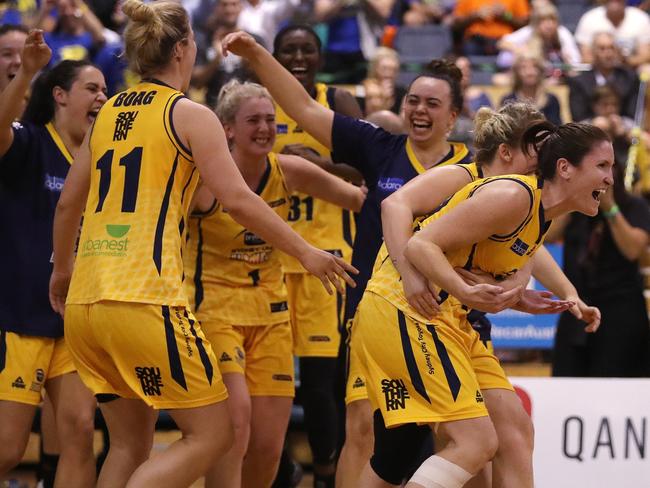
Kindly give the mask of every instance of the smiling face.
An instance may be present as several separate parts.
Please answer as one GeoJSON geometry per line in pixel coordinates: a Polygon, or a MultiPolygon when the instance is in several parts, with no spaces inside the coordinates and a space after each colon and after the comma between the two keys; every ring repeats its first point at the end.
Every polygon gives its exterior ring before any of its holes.
{"type": "Polygon", "coordinates": [[[78,70],[77,76],[68,92],[58,87],[53,88],[56,105],[55,118],[65,112],[65,119],[70,125],[69,129],[72,135],[81,140],[94,121],[99,110],[107,100],[106,93],[106,86],[103,74],[96,68],[92,66],[86,66],[78,70]]]}
{"type": "Polygon", "coordinates": [[[562,172],[568,183],[572,202],[575,210],[590,216],[597,215],[601,197],[613,183],[614,150],[610,141],[598,141],[585,156],[579,166],[573,166],[561,158],[558,162],[558,172],[562,172]]]}
{"type": "Polygon", "coordinates": [[[447,133],[453,128],[457,114],[452,108],[451,88],[445,80],[423,76],[413,82],[404,101],[404,118],[408,131],[409,138],[416,142],[439,141],[447,138],[447,133]]]}
{"type": "Polygon", "coordinates": [[[276,133],[275,114],[273,103],[267,97],[254,97],[243,100],[232,122],[223,123],[227,137],[239,150],[243,150],[257,157],[264,157],[272,150],[275,140],[276,133]]]}
{"type": "Polygon", "coordinates": [[[314,85],[315,76],[320,66],[321,59],[317,41],[310,32],[298,29],[289,32],[284,35],[279,45],[275,56],[280,63],[308,90],[314,85]]]}
{"type": "Polygon", "coordinates": [[[20,31],[10,31],[0,37],[0,92],[3,91],[16,74],[21,64],[21,57],[22,51],[27,35],[20,31]]]}

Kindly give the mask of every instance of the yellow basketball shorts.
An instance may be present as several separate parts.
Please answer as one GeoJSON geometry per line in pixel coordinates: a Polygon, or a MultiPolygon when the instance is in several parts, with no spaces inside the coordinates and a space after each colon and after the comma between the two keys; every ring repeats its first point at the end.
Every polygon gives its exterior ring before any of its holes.
{"type": "Polygon", "coordinates": [[[344,306],[344,297],[338,293],[329,295],[318,278],[308,273],[287,273],[285,277],[294,342],[293,350],[295,355],[301,357],[337,357],[340,340],[340,333],[339,329],[344,306]]]}
{"type": "Polygon", "coordinates": [[[52,338],[24,335],[6,331],[0,331],[0,399],[33,405],[38,405],[42,398],[42,390],[47,380],[75,371],[75,367],[65,342],[64,338],[52,338]]]}
{"type": "Polygon", "coordinates": [[[356,326],[358,314],[354,318],[348,321],[347,327],[349,340],[347,350],[347,373],[345,404],[348,405],[356,401],[365,400],[369,399],[366,384],[366,374],[357,352],[357,348],[355,339],[357,327],[356,326]]]}
{"type": "Polygon", "coordinates": [[[85,305],[67,305],[65,315],[65,332],[71,354],[82,380],[94,394],[112,394],[125,398],[140,399],[155,409],[173,409],[198,407],[222,401],[227,398],[227,392],[219,371],[212,347],[192,313],[184,307],[179,307],[109,301],[85,305]]]}
{"type": "Polygon", "coordinates": [[[460,306],[446,309],[427,324],[413,320],[380,296],[367,292],[360,304],[357,315],[354,346],[367,376],[367,387],[370,400],[374,407],[380,409],[387,427],[413,422],[428,423],[451,421],[488,416],[481,390],[494,388],[513,389],[497,359],[480,340],[478,333],[474,331],[465,318],[465,313],[460,306]]]}
{"type": "Polygon", "coordinates": [[[202,325],[208,338],[213,345],[218,361],[219,368],[222,374],[237,373],[244,375],[251,396],[274,396],[293,397],[295,393],[291,325],[287,322],[263,326],[236,326],[200,315],[202,325]]]}

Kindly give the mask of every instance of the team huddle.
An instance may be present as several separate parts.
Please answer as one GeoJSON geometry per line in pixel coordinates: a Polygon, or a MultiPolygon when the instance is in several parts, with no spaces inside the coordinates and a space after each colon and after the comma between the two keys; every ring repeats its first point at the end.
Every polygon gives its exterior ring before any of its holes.
{"type": "Polygon", "coordinates": [[[0,205],[15,222],[33,221],[31,249],[3,245],[2,252],[19,260],[53,259],[25,280],[35,283],[27,303],[20,283],[6,295],[31,314],[9,314],[0,339],[0,473],[6,473],[22,458],[35,410],[45,389],[54,408],[61,451],[55,486],[183,487],[203,477],[208,487],[271,487],[278,470],[295,391],[294,355],[299,358],[301,397],[314,465],[314,487],[533,487],[533,425],[493,352],[486,313],[511,308],[530,313],[573,312],[591,333],[599,326],[600,312],[582,301],[573,286],[542,245],[553,218],[572,212],[597,215],[600,197],[612,185],[613,149],[607,134],[593,125],[571,123],[555,127],[530,105],[515,102],[498,110],[480,109],[474,121],[474,151],[446,139],[463,105],[459,70],[452,63],[436,59],[409,85],[401,111],[406,134],[394,134],[364,120],[351,94],[316,82],[295,60],[320,50],[320,40],[308,26],[290,26],[279,32],[271,54],[242,31],[225,37],[223,54],[242,56],[261,83],[231,81],[221,89],[214,111],[185,97],[197,51],[186,11],[178,3],[125,0],[122,9],[130,20],[125,33],[126,59],[142,81],[107,100],[102,73],[86,62],[64,61],[36,79],[26,110],[21,106],[32,81],[49,60],[50,51],[38,30],[26,35],[20,67],[0,95],[0,205]],[[150,458],[158,409],[168,410],[183,437],[150,458]],[[94,411],[98,403],[111,437],[108,455],[96,480],[92,442],[94,411]],[[532,274],[552,293],[525,289],[532,274]]]}

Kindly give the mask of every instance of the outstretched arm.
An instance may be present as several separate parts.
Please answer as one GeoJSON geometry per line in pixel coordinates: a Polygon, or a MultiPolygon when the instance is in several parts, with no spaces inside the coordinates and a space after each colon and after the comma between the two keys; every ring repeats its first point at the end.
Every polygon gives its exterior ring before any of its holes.
{"type": "Polygon", "coordinates": [[[331,135],[334,116],[334,112],[320,104],[310,96],[297,79],[289,72],[262,46],[256,43],[252,36],[244,32],[240,31],[226,36],[222,42],[224,56],[231,52],[245,58],[260,80],[283,110],[305,130],[326,147],[332,149],[331,135]]]}
{"type": "Polygon", "coordinates": [[[331,174],[305,159],[295,156],[279,155],[279,161],[285,176],[286,183],[290,191],[296,190],[356,212],[360,211],[366,196],[365,191],[331,174]]]}

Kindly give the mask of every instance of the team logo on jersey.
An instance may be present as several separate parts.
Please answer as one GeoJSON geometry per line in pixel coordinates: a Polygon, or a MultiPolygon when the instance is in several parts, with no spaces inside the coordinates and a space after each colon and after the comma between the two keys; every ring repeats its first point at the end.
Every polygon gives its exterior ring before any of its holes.
{"type": "Polygon", "coordinates": [[[361,378],[357,376],[353,384],[352,388],[355,389],[365,387],[365,383],[361,378]]]}
{"type": "Polygon", "coordinates": [[[65,180],[64,178],[51,175],[45,174],[44,186],[47,190],[60,193],[62,191],[65,180]]]}
{"type": "Polygon", "coordinates": [[[276,124],[276,133],[279,134],[287,134],[288,132],[288,125],[286,124],[276,124]]]}
{"type": "Polygon", "coordinates": [[[128,111],[124,112],[119,112],[115,120],[115,126],[113,138],[113,141],[123,141],[127,139],[129,133],[132,129],[135,121],[139,112],[137,111],[128,111]]]}
{"type": "Polygon", "coordinates": [[[225,352],[223,352],[219,359],[220,362],[231,362],[232,360],[232,358],[225,352]]]}
{"type": "Polygon", "coordinates": [[[517,238],[513,245],[512,245],[510,249],[516,254],[520,256],[522,256],[526,253],[529,248],[529,245],[522,241],[521,239],[517,238]]]}
{"type": "Polygon", "coordinates": [[[18,376],[14,381],[12,384],[13,389],[14,388],[21,389],[25,389],[26,386],[24,381],[21,376],[18,376]]]}
{"type": "Polygon", "coordinates": [[[428,374],[433,375],[434,373],[434,368],[432,364],[431,357],[431,353],[428,349],[427,341],[425,341],[423,328],[418,324],[416,324],[417,338],[420,345],[420,349],[424,357],[427,368],[428,374]]]}
{"type": "Polygon", "coordinates": [[[389,411],[403,409],[406,407],[406,400],[410,398],[410,396],[403,380],[399,379],[383,379],[381,382],[381,388],[385,398],[386,410],[389,411]]]}
{"type": "Polygon", "coordinates": [[[404,179],[400,178],[390,177],[383,177],[385,178],[380,178],[377,185],[382,190],[388,192],[393,192],[401,188],[404,183],[404,179]]]}
{"type": "Polygon", "coordinates": [[[480,391],[478,389],[476,392],[476,403],[484,403],[484,400],[482,395],[480,391]]]}
{"type": "Polygon", "coordinates": [[[136,377],[140,380],[142,391],[145,396],[161,396],[161,389],[163,386],[160,368],[156,367],[147,367],[137,366],[135,369],[136,377]]]}

